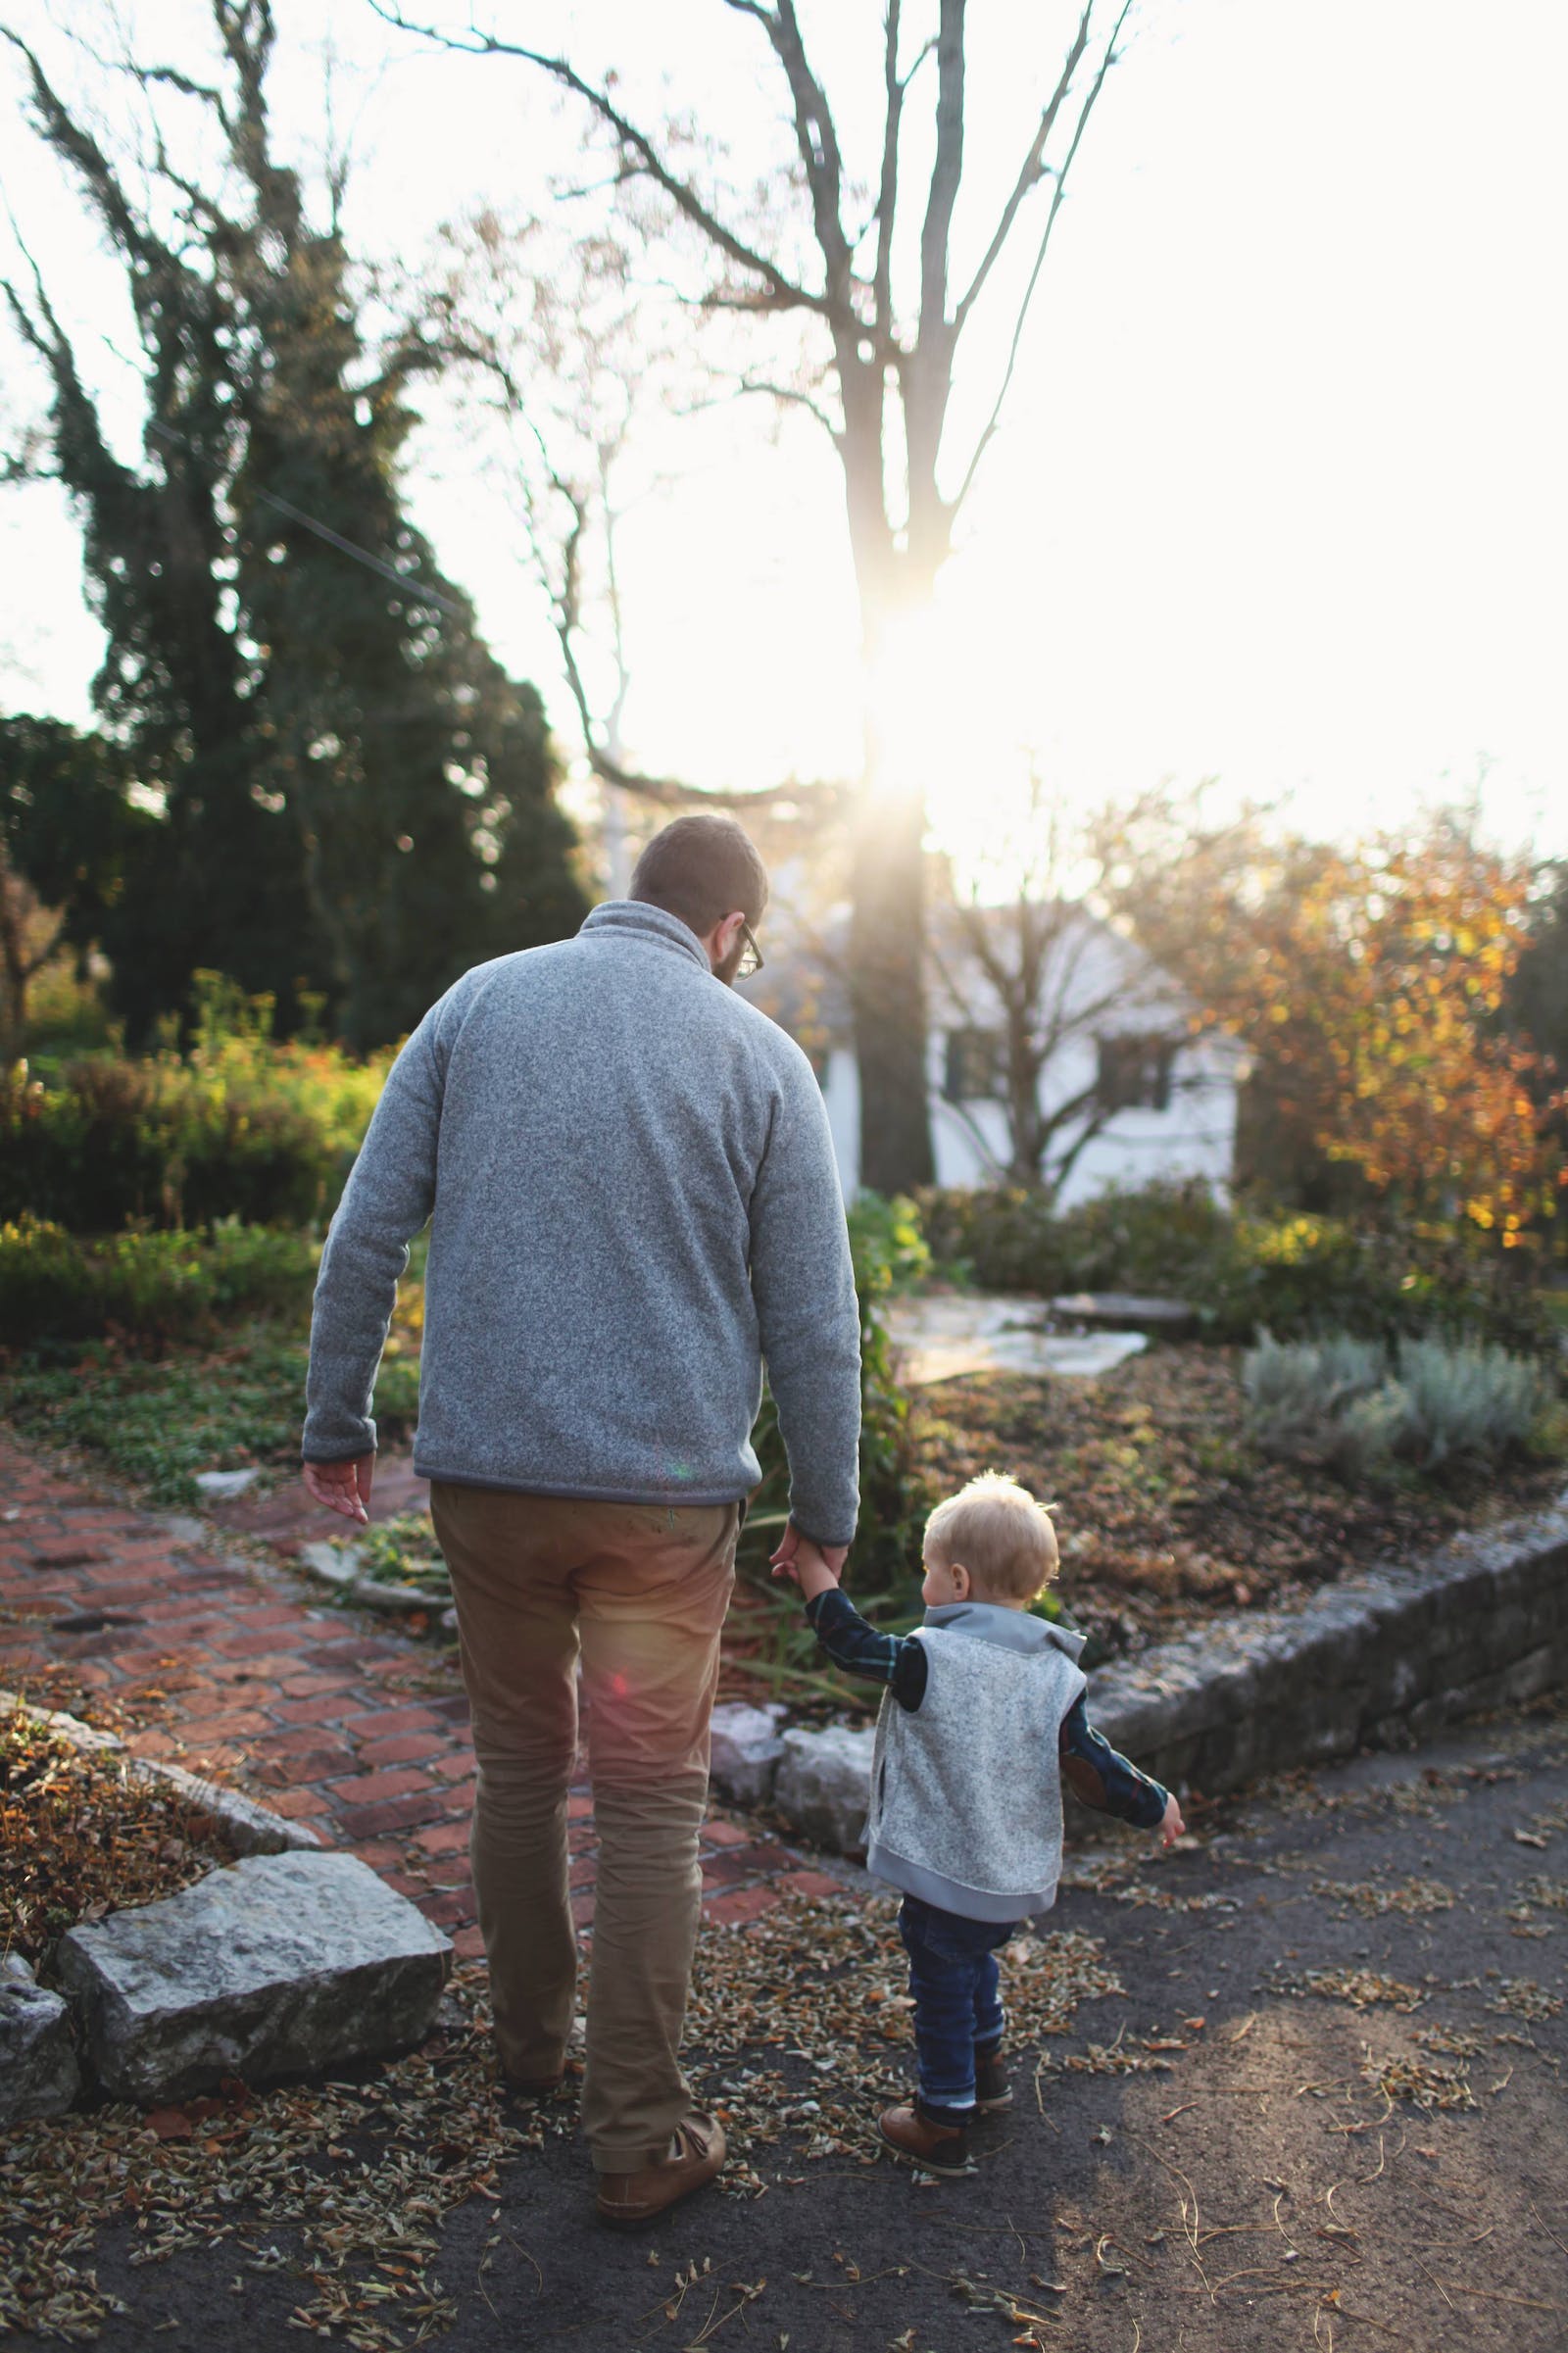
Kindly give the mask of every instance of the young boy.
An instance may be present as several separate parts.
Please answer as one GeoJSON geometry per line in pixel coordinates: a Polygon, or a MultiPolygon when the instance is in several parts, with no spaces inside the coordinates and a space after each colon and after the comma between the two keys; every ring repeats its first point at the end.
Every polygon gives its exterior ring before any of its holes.
{"type": "Polygon", "coordinates": [[[782,1570],[797,1577],[818,1641],[839,1665],[888,1686],[877,1726],[867,1841],[867,1870],[904,1891],[899,1926],[909,1959],[918,2066],[918,2097],[880,2115],[883,2141],[931,2172],[958,2175],[967,2169],[966,2128],[975,2115],[1009,2105],[1011,2094],[1000,2055],[1004,2024],[995,1953],[1026,1920],[1053,1905],[1062,1858],[1061,1777],[1091,1805],[1158,1834],[1167,1847],[1185,1829],[1176,1799],[1109,1747],[1084,1715],[1085,1677],[1076,1663],[1085,1638],[1030,1614],[1029,1607],[1059,1567],[1055,1534],[1047,1510],[1013,1480],[987,1472],[934,1509],[924,1534],[923,1628],[906,1638],[881,1633],[860,1617],[816,1550],[805,1546],[782,1570]]]}

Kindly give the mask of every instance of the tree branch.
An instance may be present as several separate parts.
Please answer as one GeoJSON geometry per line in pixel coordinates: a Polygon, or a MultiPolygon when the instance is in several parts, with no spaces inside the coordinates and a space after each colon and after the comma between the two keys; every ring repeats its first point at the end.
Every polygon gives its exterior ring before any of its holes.
{"type": "MultiPolygon", "coordinates": [[[[596,90],[566,60],[476,30],[466,39],[413,22],[387,0],[369,0],[382,22],[453,51],[475,56],[508,56],[532,65],[581,100],[638,161],[639,167],[729,262],[762,282],[760,295],[742,307],[811,310],[831,319],[836,318],[835,306],[827,293],[815,293],[790,278],[775,263],[754,249],[725,224],[690,184],[672,172],[660,155],[651,137],[622,114],[606,91],[596,90]]],[[[713,295],[713,307],[735,307],[735,298],[713,295]]]]}
{"type": "Polygon", "coordinates": [[[902,0],[886,0],[884,55],[885,123],[878,200],[874,217],[877,229],[877,246],[873,271],[873,314],[880,333],[892,337],[891,264],[898,185],[899,146],[906,83],[899,78],[898,62],[902,0]]]}
{"type": "Polygon", "coordinates": [[[1005,368],[991,414],[975,447],[959,488],[948,512],[955,517],[966,499],[988,448],[997,431],[1016,367],[1027,319],[1046,259],[1052,234],[1064,198],[1068,175],[1090,116],[1116,56],[1115,44],[1133,2],[1124,0],[1100,66],[1081,110],[1066,156],[1056,173],[1055,184],[1037,254],[1016,318],[1005,368]]]}
{"type": "Polygon", "coordinates": [[[1042,113],[1040,123],[989,246],[965,294],[957,304],[954,320],[955,340],[960,332],[1005,244],[1017,215],[1028,194],[1046,174],[1044,153],[1085,49],[1096,0],[1088,0],[1054,93],[1042,113]]]}
{"type": "Polygon", "coordinates": [[[936,149],[921,234],[921,292],[917,339],[922,343],[948,333],[946,314],[948,259],[951,224],[962,172],[964,129],[964,0],[941,0],[937,45],[938,93],[935,118],[936,149]]]}

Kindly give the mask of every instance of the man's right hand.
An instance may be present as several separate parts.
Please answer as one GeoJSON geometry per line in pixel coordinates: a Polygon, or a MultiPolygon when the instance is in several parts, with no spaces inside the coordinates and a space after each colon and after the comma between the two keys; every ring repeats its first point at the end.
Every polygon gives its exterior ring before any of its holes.
{"type": "Polygon", "coordinates": [[[327,1508],[359,1524],[367,1524],[368,1520],[368,1505],[370,1495],[375,1457],[372,1451],[362,1456],[340,1461],[319,1463],[305,1461],[302,1466],[303,1480],[313,1498],[327,1508]]]}
{"type": "Polygon", "coordinates": [[[799,1569],[805,1557],[821,1564],[829,1573],[831,1582],[838,1584],[849,1552],[850,1546],[822,1546],[805,1535],[792,1520],[788,1524],[780,1544],[770,1558],[770,1566],[775,1579],[801,1584],[799,1569]]]}

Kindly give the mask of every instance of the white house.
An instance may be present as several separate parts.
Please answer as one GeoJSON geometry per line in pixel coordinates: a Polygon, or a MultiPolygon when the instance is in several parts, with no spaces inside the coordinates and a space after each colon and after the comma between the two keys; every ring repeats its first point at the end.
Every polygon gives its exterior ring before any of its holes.
{"type": "MultiPolygon", "coordinates": [[[[1223,1192],[1233,1175],[1238,1095],[1246,1059],[1232,1039],[1195,1033],[1179,992],[1135,947],[1079,908],[1056,925],[1032,1008],[1034,1033],[1051,1048],[1039,1077],[1039,1104],[1048,1115],[1075,1106],[1052,1138],[1045,1173],[1069,1162],[1056,1198],[1064,1207],[1114,1185],[1135,1186],[1152,1179],[1200,1178],[1223,1192]]],[[[938,1183],[963,1188],[1002,1180],[1012,1156],[1004,1076],[1007,1010],[1003,997],[965,943],[962,921],[936,909],[927,962],[929,1105],[938,1183]]],[[[796,1036],[810,1054],[823,1090],[847,1199],[858,1185],[859,1074],[841,957],[848,925],[840,914],[809,949],[782,947],[744,992],[796,1036]]],[[[1004,969],[1010,909],[985,911],[1004,969]]]]}

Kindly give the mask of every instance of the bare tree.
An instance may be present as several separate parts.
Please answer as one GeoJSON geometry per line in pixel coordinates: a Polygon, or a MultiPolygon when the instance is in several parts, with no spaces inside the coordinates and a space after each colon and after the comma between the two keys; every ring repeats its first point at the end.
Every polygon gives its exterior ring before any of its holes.
{"type": "MultiPolygon", "coordinates": [[[[612,146],[618,179],[652,193],[707,259],[700,308],[752,328],[761,364],[739,386],[797,404],[829,433],[842,466],[864,665],[872,670],[896,617],[926,603],[952,548],[955,526],[998,429],[1072,166],[1116,52],[1132,0],[1109,0],[1107,32],[1095,26],[1101,0],[1086,0],[979,256],[959,278],[953,254],[953,222],[965,169],[966,0],[935,0],[935,31],[909,41],[902,0],[886,0],[880,62],[880,143],[863,194],[847,161],[836,111],[810,58],[794,0],[714,0],[765,40],[793,130],[794,169],[774,174],[751,205],[723,188],[711,161],[675,125],[638,121],[624,109],[616,77],[591,78],[567,57],[470,25],[455,32],[412,20],[395,0],[371,0],[386,22],[477,56],[523,62],[582,105],[612,146]],[[974,318],[1009,275],[998,267],[1027,233],[1034,247],[1002,335],[985,421],[958,450],[947,430],[957,354],[974,318]],[[932,159],[916,182],[906,169],[906,117],[911,86],[930,64],[932,159]],[[776,320],[794,318],[807,332],[801,368],[775,373],[776,320]]],[[[868,698],[855,873],[851,985],[861,1072],[861,1168],[867,1184],[889,1191],[930,1179],[932,1164],[925,1082],[926,1019],[923,966],[923,807],[886,771],[868,698]]]]}
{"type": "Polygon", "coordinates": [[[953,887],[933,913],[931,951],[938,1008],[959,1033],[959,1049],[951,1052],[947,1101],[999,1179],[1057,1196],[1086,1150],[1126,1110],[1152,1096],[1158,1105],[1213,1086],[1215,1071],[1197,1051],[1215,1026],[1112,914],[1128,848],[1148,823],[1149,806],[1079,819],[1044,791],[1034,776],[1026,823],[999,860],[1015,880],[1006,901],[953,887]],[[975,1108],[979,1103],[1001,1104],[1005,1145],[999,1151],[996,1127],[975,1108]]]}
{"type": "Polygon", "coordinates": [[[708,405],[686,348],[636,273],[637,251],[651,231],[624,202],[587,235],[564,234],[559,222],[526,215],[509,220],[490,207],[444,231],[434,280],[408,300],[426,314],[426,341],[455,377],[460,404],[489,434],[503,489],[516,511],[529,567],[544,594],[588,765],[605,792],[606,855],[612,888],[622,887],[629,864],[629,838],[644,832],[649,810],[720,806],[757,812],[779,801],[837,814],[842,788],[794,780],[760,789],[701,787],[637,765],[625,733],[634,662],[619,571],[620,533],[632,509],[667,485],[645,462],[646,428],[657,415],[708,405]]]}

